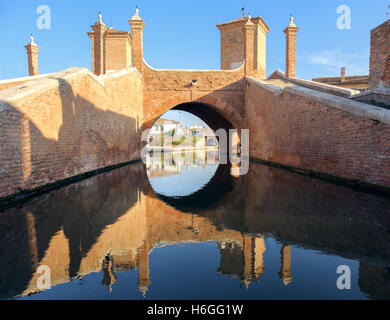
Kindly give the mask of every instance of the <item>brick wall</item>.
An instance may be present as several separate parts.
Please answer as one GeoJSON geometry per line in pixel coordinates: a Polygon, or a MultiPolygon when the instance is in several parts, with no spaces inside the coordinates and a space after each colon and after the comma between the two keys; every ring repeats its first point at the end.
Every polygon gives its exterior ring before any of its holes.
{"type": "Polygon", "coordinates": [[[28,190],[83,173],[137,159],[139,158],[139,146],[138,127],[142,121],[143,105],[142,82],[141,77],[135,69],[127,69],[105,76],[95,77],[86,69],[74,68],[1,91],[0,93],[0,198],[24,190],[28,190]]]}
{"type": "Polygon", "coordinates": [[[283,89],[254,79],[249,79],[246,92],[246,104],[247,126],[250,130],[250,157],[316,172],[384,187],[390,187],[390,111],[372,106],[298,87],[287,87],[283,89]]]}
{"type": "MultiPolygon", "coordinates": [[[[161,70],[153,69],[144,62],[142,75],[144,80],[144,114],[145,128],[150,127],[156,119],[169,110],[180,104],[194,102],[206,104],[212,107],[225,118],[233,123],[236,127],[241,128],[244,123],[245,114],[244,97],[244,93],[245,87],[243,78],[244,76],[244,68],[243,64],[238,70],[212,70],[208,71],[184,70],[161,70]],[[196,84],[192,85],[192,80],[196,80],[196,84]]],[[[208,124],[214,119],[204,119],[208,124]]]]}
{"type": "Polygon", "coordinates": [[[370,87],[376,87],[382,84],[383,85],[390,86],[390,19],[384,23],[371,31],[371,40],[370,63],[370,87]]]}
{"type": "MultiPolygon", "coordinates": [[[[246,58],[245,56],[246,38],[244,30],[244,27],[248,20],[247,16],[239,19],[217,25],[221,34],[221,69],[226,70],[230,70],[238,68],[243,63],[246,58]]],[[[266,72],[266,37],[269,31],[269,28],[261,17],[255,17],[250,20],[255,26],[254,37],[251,41],[250,56],[253,61],[253,68],[257,71],[259,78],[265,78],[266,72]]]]}
{"type": "Polygon", "coordinates": [[[221,69],[225,70],[229,70],[237,68],[245,60],[244,51],[245,39],[242,24],[237,28],[229,28],[222,32],[221,33],[221,69]]]}
{"type": "Polygon", "coordinates": [[[106,49],[105,62],[106,72],[117,71],[126,68],[131,67],[131,43],[130,36],[126,32],[122,32],[114,31],[109,30],[106,34],[106,44],[105,51],[106,49]]]}

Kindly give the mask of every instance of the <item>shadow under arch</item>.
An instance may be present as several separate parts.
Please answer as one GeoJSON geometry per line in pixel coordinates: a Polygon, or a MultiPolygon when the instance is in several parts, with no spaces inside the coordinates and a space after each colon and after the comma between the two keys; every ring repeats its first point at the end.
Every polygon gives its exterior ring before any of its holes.
{"type": "Polygon", "coordinates": [[[173,111],[182,111],[190,113],[196,116],[206,123],[214,132],[219,129],[223,129],[227,130],[232,129],[237,129],[237,125],[230,121],[216,108],[211,105],[203,103],[197,102],[191,102],[189,103],[183,103],[178,105],[171,109],[173,111]]]}
{"type": "Polygon", "coordinates": [[[189,195],[183,196],[167,196],[157,192],[153,188],[149,182],[149,188],[152,190],[154,195],[168,205],[182,212],[197,214],[202,214],[204,211],[215,208],[225,199],[227,195],[234,191],[237,185],[237,179],[230,174],[230,165],[219,165],[214,175],[205,186],[189,195]]]}
{"type": "Polygon", "coordinates": [[[215,131],[219,129],[242,129],[245,125],[245,120],[243,115],[230,100],[228,100],[217,93],[209,93],[195,100],[189,99],[187,94],[183,94],[181,91],[177,93],[174,93],[160,103],[156,104],[145,104],[148,106],[144,111],[144,122],[141,129],[145,130],[150,129],[162,115],[171,110],[177,110],[189,112],[203,120],[211,129],[215,131]]]}

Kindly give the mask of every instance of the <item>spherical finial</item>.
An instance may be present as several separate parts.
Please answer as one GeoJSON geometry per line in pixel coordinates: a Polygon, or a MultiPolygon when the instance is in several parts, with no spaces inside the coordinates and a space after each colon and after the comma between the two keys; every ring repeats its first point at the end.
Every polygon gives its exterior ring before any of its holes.
{"type": "Polygon", "coordinates": [[[290,14],[290,20],[289,27],[296,27],[295,23],[294,22],[294,18],[292,14],[290,14]]]}
{"type": "Polygon", "coordinates": [[[37,46],[37,45],[34,40],[33,34],[31,34],[30,37],[30,43],[28,44],[32,45],[37,46]]]}
{"type": "Polygon", "coordinates": [[[98,24],[103,25],[104,25],[103,21],[102,20],[102,15],[100,11],[99,11],[98,15],[98,19],[95,24],[96,25],[100,25],[98,24]]]}
{"type": "Polygon", "coordinates": [[[251,20],[251,16],[249,12],[248,11],[248,15],[246,25],[253,25],[253,22],[251,20]]]}
{"type": "Polygon", "coordinates": [[[139,15],[139,11],[138,6],[136,6],[135,13],[131,20],[142,20],[140,16],[139,15]]]}

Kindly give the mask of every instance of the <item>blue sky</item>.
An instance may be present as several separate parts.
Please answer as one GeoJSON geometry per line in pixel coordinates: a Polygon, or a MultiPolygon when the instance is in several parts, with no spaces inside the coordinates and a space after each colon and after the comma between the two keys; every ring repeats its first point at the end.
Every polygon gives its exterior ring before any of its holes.
{"type": "Polygon", "coordinates": [[[112,24],[115,29],[130,30],[128,20],[133,15],[136,4],[140,7],[140,14],[146,24],[144,31],[144,56],[150,66],[161,68],[219,69],[220,65],[220,36],[216,24],[240,17],[243,5],[253,16],[262,16],[271,29],[268,35],[267,50],[267,75],[278,69],[285,70],[285,38],[283,32],[289,21],[289,14],[293,13],[296,25],[300,27],[297,40],[297,77],[309,79],[321,76],[338,76],[343,65],[347,68],[347,75],[360,74],[368,74],[370,30],[386,20],[386,9],[390,2],[386,0],[363,1],[359,0],[330,0],[324,1],[302,0],[297,1],[275,0],[271,1],[249,0],[204,0],[190,1],[168,0],[164,1],[150,0],[85,0],[81,1],[71,0],[16,0],[10,1],[0,0],[0,40],[2,44],[0,52],[0,79],[27,76],[27,61],[24,46],[29,42],[29,35],[33,33],[37,44],[41,47],[39,59],[40,73],[51,73],[75,66],[91,68],[91,42],[87,34],[91,26],[97,19],[97,14],[100,9],[106,26],[112,24]],[[336,11],[339,5],[350,5],[352,22],[351,30],[339,30],[336,25],[338,15],[336,11]],[[51,30],[39,30],[35,24],[39,16],[36,12],[39,5],[48,5],[51,9],[51,30]]]}
{"type": "Polygon", "coordinates": [[[2,45],[0,52],[0,79],[25,76],[28,71],[24,46],[28,42],[30,33],[34,34],[37,43],[41,46],[40,57],[40,73],[50,73],[74,66],[91,68],[91,44],[87,33],[96,19],[97,11],[102,10],[103,20],[107,25],[113,24],[114,28],[122,30],[130,30],[128,19],[132,16],[136,5],[140,6],[140,14],[147,24],[144,30],[144,53],[146,61],[153,67],[162,68],[218,69],[220,65],[220,53],[219,32],[215,25],[241,16],[241,9],[244,5],[252,16],[262,16],[271,29],[268,36],[267,51],[267,74],[279,68],[284,70],[285,41],[283,31],[288,23],[290,13],[294,14],[296,24],[300,27],[297,43],[297,76],[303,78],[338,75],[340,67],[347,66],[347,74],[368,73],[369,47],[369,30],[385,21],[386,15],[386,7],[390,4],[388,0],[363,1],[359,0],[295,1],[276,0],[270,1],[248,0],[207,0],[187,1],[169,0],[165,1],[147,0],[98,0],[68,1],[52,0],[18,0],[10,1],[0,0],[0,37],[2,45]],[[37,30],[36,21],[39,16],[36,12],[37,7],[43,4],[50,6],[52,13],[52,30],[37,30]],[[351,6],[352,26],[351,30],[339,30],[336,25],[337,15],[336,8],[343,4],[351,6]]]}

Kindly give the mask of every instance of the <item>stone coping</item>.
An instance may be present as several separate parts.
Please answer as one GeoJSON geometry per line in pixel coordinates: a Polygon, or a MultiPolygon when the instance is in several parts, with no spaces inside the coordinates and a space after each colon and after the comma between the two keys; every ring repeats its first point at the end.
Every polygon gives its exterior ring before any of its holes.
{"type": "Polygon", "coordinates": [[[50,75],[51,74],[39,74],[41,75],[29,76],[16,78],[12,78],[8,79],[0,80],[0,86],[6,84],[16,83],[21,82],[29,81],[46,77],[50,75]]]}
{"type": "Polygon", "coordinates": [[[334,92],[335,95],[339,95],[348,98],[360,94],[360,91],[346,88],[343,88],[335,86],[304,79],[296,78],[286,79],[285,73],[280,70],[277,70],[271,74],[267,79],[269,80],[277,78],[294,83],[295,84],[315,90],[320,90],[318,91],[325,90],[329,93],[334,92]]]}
{"type": "Polygon", "coordinates": [[[390,96],[390,88],[382,87],[376,87],[378,88],[373,88],[355,95],[353,97],[354,99],[374,94],[379,94],[383,95],[390,96]]]}
{"type": "Polygon", "coordinates": [[[384,123],[390,126],[390,110],[356,101],[326,93],[316,91],[316,90],[298,86],[288,86],[283,89],[267,82],[268,80],[263,81],[252,77],[247,77],[248,81],[261,87],[268,91],[270,91],[277,95],[281,94],[284,91],[319,102],[328,107],[335,108],[343,111],[349,113],[366,118],[379,121],[384,123]]]}
{"type": "Polygon", "coordinates": [[[230,73],[234,73],[239,71],[244,68],[245,64],[245,59],[240,66],[234,69],[228,70],[215,69],[209,70],[205,70],[185,69],[159,69],[151,67],[145,60],[146,59],[143,59],[144,65],[149,69],[153,71],[162,72],[211,72],[226,73],[224,72],[230,73]]]}
{"type": "Polygon", "coordinates": [[[103,87],[105,87],[105,81],[121,77],[132,72],[136,72],[139,74],[138,70],[134,68],[128,68],[115,72],[103,75],[97,76],[91,73],[88,69],[75,67],[56,73],[49,74],[38,77],[29,77],[28,81],[0,91],[0,112],[6,108],[6,103],[10,103],[30,95],[35,94],[56,88],[59,84],[58,79],[69,80],[82,75],[88,76],[103,87]]]}

